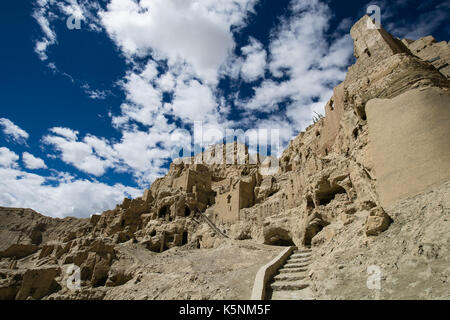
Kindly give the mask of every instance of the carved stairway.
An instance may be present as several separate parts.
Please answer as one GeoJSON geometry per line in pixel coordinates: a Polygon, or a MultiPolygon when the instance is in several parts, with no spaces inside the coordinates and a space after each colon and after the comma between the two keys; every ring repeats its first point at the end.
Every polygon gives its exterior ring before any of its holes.
{"type": "Polygon", "coordinates": [[[267,292],[267,298],[274,300],[309,300],[314,299],[314,294],[310,286],[310,282],[308,276],[308,269],[311,258],[312,249],[303,249],[301,250],[295,250],[284,264],[278,271],[269,285],[267,292]]]}
{"type": "Polygon", "coordinates": [[[209,226],[218,236],[220,236],[224,238],[230,238],[220,230],[205,214],[197,210],[196,212],[209,226]]]}

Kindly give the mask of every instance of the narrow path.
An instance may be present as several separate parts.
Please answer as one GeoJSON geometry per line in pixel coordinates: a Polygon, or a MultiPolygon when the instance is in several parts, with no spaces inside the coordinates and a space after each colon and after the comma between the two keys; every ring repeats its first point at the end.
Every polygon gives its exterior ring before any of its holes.
{"type": "Polygon", "coordinates": [[[269,285],[267,297],[272,300],[310,300],[314,299],[314,294],[310,286],[311,284],[308,277],[308,270],[311,259],[312,250],[310,249],[294,250],[293,252],[286,262],[278,271],[269,285]]]}

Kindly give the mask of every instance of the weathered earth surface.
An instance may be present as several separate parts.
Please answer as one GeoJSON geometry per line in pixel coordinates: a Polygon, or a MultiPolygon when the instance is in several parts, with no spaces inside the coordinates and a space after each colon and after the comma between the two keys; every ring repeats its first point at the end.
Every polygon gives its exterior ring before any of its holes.
{"type": "Polygon", "coordinates": [[[357,60],[326,106],[326,114],[315,119],[313,124],[291,141],[279,160],[261,155],[249,154],[247,146],[238,143],[210,146],[206,151],[191,158],[178,159],[171,164],[168,174],[157,180],[138,199],[126,199],[113,209],[87,219],[51,219],[28,209],[0,208],[0,299],[249,299],[257,270],[280,253],[284,246],[311,247],[312,253],[308,275],[314,299],[448,299],[450,186],[450,86],[448,69],[450,48],[447,42],[436,43],[431,36],[416,41],[395,39],[385,31],[368,28],[370,21],[366,15],[351,30],[357,60]],[[380,290],[370,289],[368,269],[381,271],[380,290]],[[72,286],[79,270],[80,288],[72,286]]]}
{"type": "Polygon", "coordinates": [[[353,224],[337,226],[334,231],[337,235],[332,241],[314,248],[311,269],[311,278],[314,285],[315,296],[319,299],[450,299],[450,237],[448,236],[450,228],[450,181],[439,186],[434,187],[416,196],[399,201],[385,210],[394,220],[388,230],[376,237],[366,237],[362,231],[368,213],[357,213],[353,224]],[[369,290],[367,286],[369,275],[368,270],[369,266],[378,266],[381,273],[381,290],[369,290]]]}

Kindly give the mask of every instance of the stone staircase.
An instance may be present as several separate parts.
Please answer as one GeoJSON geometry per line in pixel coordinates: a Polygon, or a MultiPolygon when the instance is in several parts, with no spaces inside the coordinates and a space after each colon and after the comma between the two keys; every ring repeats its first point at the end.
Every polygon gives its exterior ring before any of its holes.
{"type": "Polygon", "coordinates": [[[196,213],[198,215],[202,218],[217,235],[222,237],[225,238],[230,238],[218,228],[205,214],[197,210],[196,213]]]}
{"type": "Polygon", "coordinates": [[[267,292],[267,298],[274,300],[309,300],[314,299],[314,293],[310,287],[310,283],[308,275],[308,269],[312,253],[311,249],[304,249],[300,250],[295,250],[289,257],[283,266],[278,271],[269,285],[267,292]]]}

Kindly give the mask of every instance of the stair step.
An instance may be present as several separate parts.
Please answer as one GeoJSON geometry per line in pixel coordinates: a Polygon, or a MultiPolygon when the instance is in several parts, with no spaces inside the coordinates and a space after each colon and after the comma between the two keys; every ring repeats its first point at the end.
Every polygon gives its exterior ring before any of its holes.
{"type": "Polygon", "coordinates": [[[275,281],[270,285],[273,291],[274,290],[281,290],[279,291],[288,290],[301,290],[306,288],[309,287],[309,283],[305,281],[275,281]]]}
{"type": "Polygon", "coordinates": [[[290,268],[288,269],[295,268],[305,268],[309,266],[309,263],[287,263],[282,267],[286,268],[290,268]]]}
{"type": "Polygon", "coordinates": [[[293,253],[311,253],[312,251],[312,249],[296,249],[298,250],[294,250],[293,253]]]}
{"type": "Polygon", "coordinates": [[[293,252],[291,255],[291,257],[310,257],[312,254],[312,252],[293,252]]]}
{"type": "Polygon", "coordinates": [[[279,274],[274,277],[274,280],[279,281],[294,281],[301,280],[306,278],[306,273],[302,272],[297,272],[299,273],[285,273],[279,274]]]}
{"type": "Polygon", "coordinates": [[[279,269],[279,273],[281,274],[286,273],[294,273],[305,272],[309,269],[305,267],[303,268],[283,268],[279,269]]]}
{"type": "Polygon", "coordinates": [[[310,287],[309,287],[302,290],[294,290],[296,291],[289,290],[283,291],[279,290],[273,291],[271,296],[271,300],[293,300],[297,301],[302,300],[315,300],[315,297],[313,292],[310,287]]]}
{"type": "Polygon", "coordinates": [[[288,262],[299,263],[307,262],[309,262],[312,260],[308,257],[303,257],[301,258],[290,258],[286,261],[288,262]]]}
{"type": "Polygon", "coordinates": [[[311,259],[311,255],[292,255],[288,258],[293,259],[311,259]]]}

